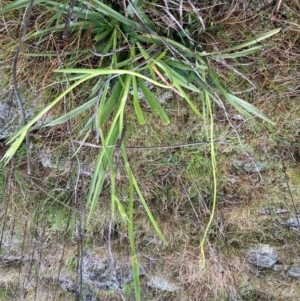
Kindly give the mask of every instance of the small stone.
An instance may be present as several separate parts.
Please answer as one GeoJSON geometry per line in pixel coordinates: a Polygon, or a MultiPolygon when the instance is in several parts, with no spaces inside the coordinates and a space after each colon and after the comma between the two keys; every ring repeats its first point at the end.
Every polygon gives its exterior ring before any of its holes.
{"type": "Polygon", "coordinates": [[[281,224],[289,229],[293,229],[294,230],[299,231],[300,227],[300,216],[296,216],[291,218],[290,218],[284,221],[280,221],[281,224]]]}
{"type": "Polygon", "coordinates": [[[179,290],[180,287],[176,284],[171,282],[167,279],[165,277],[159,276],[152,276],[147,283],[148,286],[156,289],[159,290],[165,291],[172,292],[179,290]]]}
{"type": "Polygon", "coordinates": [[[288,272],[289,277],[290,276],[299,278],[300,276],[300,260],[296,260],[293,265],[288,272]]]}
{"type": "Polygon", "coordinates": [[[267,245],[262,245],[251,249],[248,253],[248,258],[250,263],[255,265],[258,267],[266,268],[270,268],[277,262],[278,258],[278,254],[275,250],[275,249],[266,244],[267,245]]]}
{"type": "Polygon", "coordinates": [[[280,264],[275,264],[273,267],[274,271],[279,272],[283,271],[284,270],[284,266],[280,264]]]}
{"type": "Polygon", "coordinates": [[[244,121],[245,119],[245,117],[239,114],[237,114],[233,116],[232,119],[239,121],[244,121]]]}
{"type": "Polygon", "coordinates": [[[266,165],[264,162],[256,161],[252,162],[250,161],[234,160],[233,162],[233,166],[238,170],[245,173],[256,173],[261,172],[266,170],[266,165]]]}

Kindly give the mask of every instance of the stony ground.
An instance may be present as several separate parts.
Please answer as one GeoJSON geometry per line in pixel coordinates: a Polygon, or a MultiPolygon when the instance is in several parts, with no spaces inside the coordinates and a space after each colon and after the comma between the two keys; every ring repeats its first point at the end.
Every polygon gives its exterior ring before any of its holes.
{"type": "MultiPolygon", "coordinates": [[[[300,200],[299,179],[299,162],[300,158],[299,137],[300,114],[299,83],[300,28],[298,23],[300,12],[298,1],[259,2],[259,6],[250,1],[246,2],[237,1],[218,10],[212,5],[202,12],[215,11],[216,32],[208,32],[202,37],[205,43],[222,48],[234,37],[243,40],[269,29],[285,26],[285,30],[273,38],[271,45],[260,53],[230,63],[251,81],[255,87],[249,91],[246,81],[230,72],[222,64],[218,65],[220,75],[231,91],[242,91],[241,96],[263,111],[275,122],[275,127],[260,121],[254,125],[228,106],[226,112],[215,104],[215,143],[218,172],[218,208],[205,247],[206,269],[199,267],[199,243],[211,212],[212,180],[209,145],[205,143],[200,145],[162,149],[128,149],[128,156],[148,204],[159,224],[168,243],[164,245],[157,236],[137,198],[135,206],[135,227],[137,250],[140,264],[142,300],[300,300],[299,278],[300,274],[299,234],[298,215],[300,200]]],[[[110,211],[109,174],[95,216],[88,228],[85,224],[86,215],[84,203],[91,175],[80,173],[80,163],[90,162],[97,156],[97,149],[85,147],[72,159],[67,167],[62,166],[60,159],[66,155],[65,146],[74,151],[63,126],[51,130],[31,133],[36,145],[56,154],[48,165],[42,162],[40,153],[33,153],[33,175],[26,175],[25,146],[21,147],[11,165],[1,168],[1,239],[0,300],[75,300],[81,289],[86,296],[85,300],[135,300],[130,265],[129,241],[126,225],[118,218],[112,226],[112,233],[109,239],[110,211]]],[[[171,126],[165,127],[145,107],[147,126],[137,126],[132,110],[128,108],[127,146],[145,146],[190,144],[207,140],[206,124],[193,115],[182,100],[173,98],[164,105],[171,119],[171,126]]],[[[118,188],[124,204],[127,200],[127,187],[124,166],[120,165],[118,188]]],[[[1,140],[1,153],[5,151],[5,140],[1,140]]],[[[9,85],[4,82],[5,92],[9,85]]],[[[6,64],[3,70],[8,73],[6,64]]]]}

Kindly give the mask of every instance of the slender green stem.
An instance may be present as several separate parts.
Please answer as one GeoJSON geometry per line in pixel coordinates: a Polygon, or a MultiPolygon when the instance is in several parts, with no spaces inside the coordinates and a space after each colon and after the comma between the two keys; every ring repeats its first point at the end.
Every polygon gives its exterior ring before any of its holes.
{"type": "Polygon", "coordinates": [[[135,297],[136,301],[140,301],[140,291],[139,270],[138,263],[136,253],[135,244],[134,233],[133,214],[134,186],[133,181],[134,183],[133,175],[131,171],[127,157],[126,152],[124,145],[123,144],[122,151],[126,170],[128,175],[129,181],[129,193],[128,214],[128,220],[129,218],[128,227],[128,232],[130,243],[131,252],[132,260],[133,276],[134,280],[135,292],[135,297]]]}
{"type": "Polygon", "coordinates": [[[213,179],[213,196],[211,214],[209,220],[207,224],[202,238],[200,242],[200,257],[199,261],[200,267],[205,268],[205,260],[204,245],[214,217],[216,209],[217,199],[217,187],[216,166],[215,154],[214,145],[214,123],[211,105],[209,96],[206,92],[205,95],[205,102],[208,110],[210,121],[210,136],[211,160],[213,179]]]}

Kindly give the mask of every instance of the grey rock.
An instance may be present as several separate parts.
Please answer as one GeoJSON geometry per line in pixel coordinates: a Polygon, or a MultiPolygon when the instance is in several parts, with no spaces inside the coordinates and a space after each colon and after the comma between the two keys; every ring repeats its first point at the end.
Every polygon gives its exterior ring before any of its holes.
{"type": "MultiPolygon", "coordinates": [[[[107,259],[102,261],[95,259],[92,255],[85,251],[83,255],[82,262],[82,269],[81,273],[82,279],[82,286],[80,289],[80,284],[76,282],[73,278],[68,275],[63,275],[57,280],[57,284],[64,290],[70,293],[75,296],[76,300],[85,301],[97,301],[99,300],[96,294],[95,289],[107,290],[111,290],[122,289],[124,285],[133,280],[133,276],[132,271],[131,264],[127,263],[122,263],[118,266],[112,267],[110,260],[107,259]],[[81,291],[81,298],[79,297],[81,291]]],[[[144,275],[146,270],[145,268],[141,267],[139,272],[140,275],[144,275]]]]}
{"type": "Polygon", "coordinates": [[[79,173],[86,176],[91,177],[94,171],[96,160],[92,160],[89,158],[85,161],[80,163],[79,167],[76,160],[77,159],[72,158],[72,153],[71,149],[65,149],[58,154],[57,150],[44,147],[40,148],[35,148],[35,150],[33,146],[33,152],[39,159],[41,163],[44,167],[52,169],[56,169],[65,173],[69,173],[74,170],[78,169],[79,173]]]}
{"type": "MultiPolygon", "coordinates": [[[[109,259],[101,262],[94,259],[89,254],[85,253],[83,257],[82,268],[82,277],[84,282],[88,284],[96,287],[103,290],[114,290],[123,287],[127,283],[133,280],[133,277],[131,265],[123,262],[120,266],[112,267],[109,259]]],[[[145,269],[141,267],[139,272],[140,276],[145,274],[145,269]]]]}
{"type": "Polygon", "coordinates": [[[284,269],[284,265],[279,264],[275,264],[273,267],[274,271],[279,272],[283,271],[284,269]]]}
{"type": "Polygon", "coordinates": [[[300,277],[300,260],[295,260],[293,265],[292,266],[289,270],[287,274],[290,276],[298,278],[300,277]]]}
{"type": "Polygon", "coordinates": [[[1,254],[0,257],[0,262],[6,265],[14,264],[22,262],[23,258],[23,256],[19,254],[15,254],[8,252],[7,253],[1,254]]]}
{"type": "MultiPolygon", "coordinates": [[[[21,128],[23,124],[23,120],[18,103],[14,95],[13,91],[10,91],[4,94],[6,95],[1,95],[0,108],[0,139],[4,139],[11,135],[17,131],[21,128]]],[[[21,94],[26,121],[28,121],[34,117],[37,112],[41,110],[41,107],[34,100],[28,105],[24,104],[25,95],[21,91],[21,94]]],[[[42,125],[49,121],[53,118],[48,115],[36,122],[36,126],[42,125]]],[[[34,95],[33,97],[31,92],[31,98],[34,99],[34,95]]]]}
{"type": "Polygon", "coordinates": [[[60,287],[64,290],[71,294],[75,297],[75,300],[82,301],[100,301],[100,300],[96,295],[96,294],[92,288],[83,284],[82,287],[74,281],[71,277],[64,275],[59,278],[57,282],[60,287]]]}
{"type": "Polygon", "coordinates": [[[18,130],[18,129],[21,124],[21,120],[22,122],[21,116],[18,110],[16,101],[12,98],[5,102],[1,102],[0,105],[0,139],[8,137],[11,134],[18,130]]]}
{"type": "Polygon", "coordinates": [[[251,249],[248,253],[248,259],[251,264],[253,264],[258,267],[266,268],[270,268],[277,262],[278,258],[278,253],[275,251],[276,250],[268,245],[261,245],[251,249]]]}
{"type": "Polygon", "coordinates": [[[294,230],[299,231],[300,227],[300,216],[294,216],[296,217],[288,218],[290,219],[280,221],[281,224],[289,229],[290,229],[294,230]]]}
{"type": "Polygon", "coordinates": [[[264,162],[256,161],[252,162],[250,161],[238,160],[234,160],[233,163],[233,167],[238,171],[242,173],[254,173],[261,172],[265,170],[266,170],[266,165],[264,162]]]}
{"type": "Polygon", "coordinates": [[[157,290],[172,292],[176,291],[180,289],[180,286],[177,284],[172,282],[166,278],[162,276],[153,276],[147,281],[147,285],[157,290]]]}

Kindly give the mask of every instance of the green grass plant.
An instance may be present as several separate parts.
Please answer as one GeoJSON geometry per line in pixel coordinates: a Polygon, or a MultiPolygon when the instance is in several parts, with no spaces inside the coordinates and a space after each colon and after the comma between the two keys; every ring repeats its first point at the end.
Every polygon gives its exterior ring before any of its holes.
{"type": "MultiPolygon", "coordinates": [[[[87,196],[86,203],[89,210],[87,220],[89,224],[96,209],[108,171],[110,172],[111,218],[115,219],[117,209],[124,222],[128,223],[128,228],[134,277],[135,294],[136,300],[140,300],[140,290],[137,255],[135,249],[133,212],[134,208],[134,194],[137,194],[158,236],[167,244],[163,234],[145,199],[127,158],[124,135],[126,131],[126,111],[132,98],[133,106],[138,124],[143,125],[146,121],[137,90],[141,90],[148,105],[153,113],[153,118],[160,118],[165,125],[171,123],[168,115],[155,92],[146,85],[151,83],[156,90],[169,89],[186,101],[192,112],[200,119],[204,118],[208,128],[207,135],[210,142],[211,165],[213,185],[211,214],[200,243],[200,266],[205,267],[204,245],[212,223],[217,204],[217,172],[214,138],[214,116],[213,109],[214,103],[224,109],[227,103],[248,119],[252,120],[257,117],[269,123],[274,124],[268,117],[250,103],[240,98],[224,87],[220,78],[214,68],[214,61],[228,59],[233,60],[252,54],[270,45],[260,43],[278,33],[281,29],[274,29],[249,40],[218,51],[207,52],[197,40],[190,25],[186,21],[183,28],[168,32],[161,29],[155,22],[161,16],[156,5],[143,1],[133,1],[124,8],[121,0],[117,5],[111,5],[110,1],[77,1],[72,11],[75,19],[69,26],[69,41],[76,36],[80,40],[79,36],[85,32],[90,32],[93,44],[90,50],[78,45],[74,51],[64,53],[65,59],[61,68],[55,70],[52,84],[61,85],[65,87],[61,93],[44,106],[42,110],[23,127],[8,139],[9,147],[1,160],[6,164],[11,160],[21,146],[27,134],[36,128],[35,123],[52,110],[68,95],[78,95],[82,92],[88,90],[87,97],[83,97],[74,108],[44,125],[46,129],[77,120],[84,114],[89,115],[88,121],[81,128],[79,140],[84,142],[95,128],[101,146],[87,196]],[[127,206],[121,202],[118,192],[118,163],[114,158],[115,154],[123,158],[127,174],[129,197],[127,206]],[[98,58],[97,63],[89,67],[82,67],[81,63],[94,57],[98,58]],[[145,9],[148,5],[151,9],[150,13],[145,9]]],[[[36,0],[34,5],[45,10],[44,14],[49,13],[51,17],[43,28],[29,32],[26,36],[26,42],[39,43],[53,33],[61,35],[66,28],[62,17],[68,13],[68,1],[63,2],[36,0]]],[[[20,0],[8,4],[0,9],[0,14],[7,14],[26,8],[30,1],[20,0]]],[[[58,52],[42,52],[25,54],[34,57],[60,57],[58,52]]],[[[193,14],[194,23],[199,19],[193,14]]],[[[197,26],[201,29],[201,22],[197,21],[197,26]]]]}

